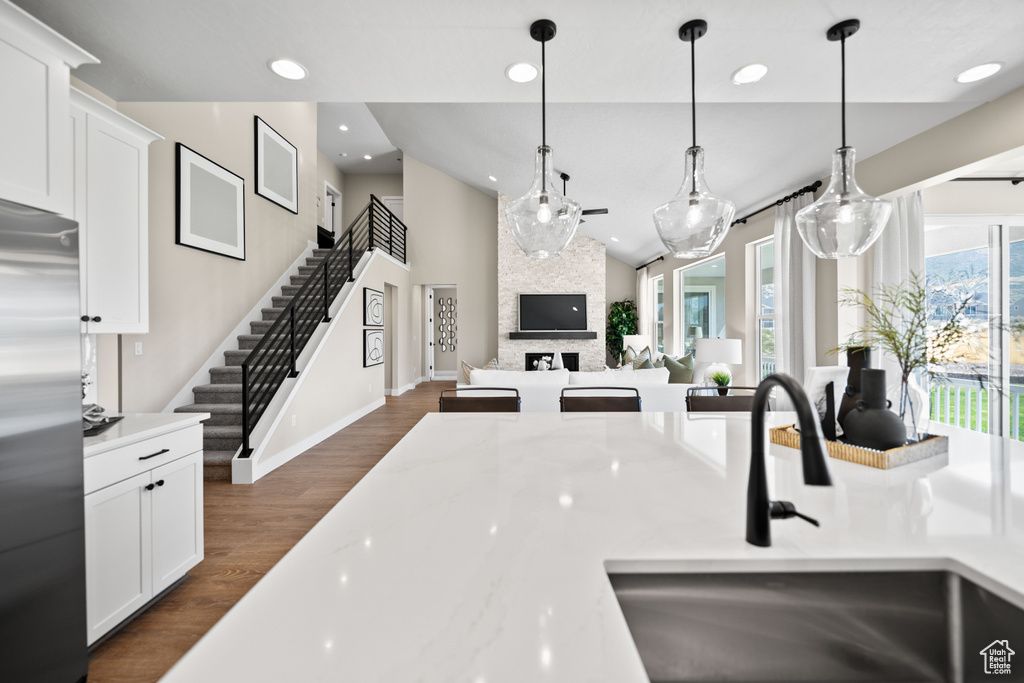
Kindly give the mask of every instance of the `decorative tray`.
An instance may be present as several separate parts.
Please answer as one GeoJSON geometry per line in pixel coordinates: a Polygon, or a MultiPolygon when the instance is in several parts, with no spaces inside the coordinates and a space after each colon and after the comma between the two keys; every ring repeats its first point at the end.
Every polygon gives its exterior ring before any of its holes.
{"type": "Polygon", "coordinates": [[[102,417],[99,421],[93,422],[83,419],[83,436],[88,437],[97,435],[105,431],[124,418],[123,414],[122,416],[102,417]]]}
{"type": "MultiPolygon", "coordinates": [[[[837,441],[826,441],[828,452],[830,457],[880,469],[890,469],[948,452],[948,437],[929,434],[925,434],[920,441],[884,451],[875,450],[837,441]]],[[[795,424],[769,429],[770,442],[795,449],[800,449],[800,434],[795,429],[795,424]]]]}

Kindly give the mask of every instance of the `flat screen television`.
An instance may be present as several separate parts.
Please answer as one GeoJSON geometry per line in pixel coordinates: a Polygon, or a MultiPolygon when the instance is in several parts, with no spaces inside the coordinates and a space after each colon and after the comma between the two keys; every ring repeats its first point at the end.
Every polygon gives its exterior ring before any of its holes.
{"type": "Polygon", "coordinates": [[[587,331],[586,294],[530,294],[520,293],[519,298],[519,331],[587,331]]]}

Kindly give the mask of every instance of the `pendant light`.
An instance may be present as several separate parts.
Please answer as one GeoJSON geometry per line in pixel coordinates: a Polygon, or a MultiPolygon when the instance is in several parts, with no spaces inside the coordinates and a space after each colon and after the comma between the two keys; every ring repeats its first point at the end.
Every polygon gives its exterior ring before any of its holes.
{"type": "Polygon", "coordinates": [[[554,257],[561,253],[573,238],[581,218],[581,205],[558,192],[553,168],[552,149],[546,145],[546,79],[545,44],[556,35],[556,24],[552,21],[544,19],[532,23],[530,30],[531,36],[542,44],[541,82],[542,86],[542,144],[537,149],[533,184],[526,195],[508,204],[505,209],[505,214],[514,239],[523,252],[532,258],[545,259],[554,257]]]}
{"type": "Polygon", "coordinates": [[[831,259],[861,255],[875,242],[883,230],[891,212],[891,202],[865,194],[857,185],[854,176],[855,150],[846,144],[845,40],[856,33],[860,26],[859,20],[851,19],[832,26],[826,33],[827,40],[841,42],[842,86],[842,146],[834,152],[830,184],[818,200],[797,212],[795,220],[798,233],[809,249],[818,257],[831,259]]]}
{"type": "Polygon", "coordinates": [[[735,203],[713,195],[707,187],[704,177],[704,151],[696,142],[695,61],[695,42],[707,32],[707,22],[703,20],[692,20],[679,28],[679,39],[691,43],[691,101],[693,144],[686,151],[684,180],[676,196],[655,210],[653,218],[661,240],[675,257],[690,259],[703,258],[713,253],[722,242],[731,226],[736,208],[735,203]]]}

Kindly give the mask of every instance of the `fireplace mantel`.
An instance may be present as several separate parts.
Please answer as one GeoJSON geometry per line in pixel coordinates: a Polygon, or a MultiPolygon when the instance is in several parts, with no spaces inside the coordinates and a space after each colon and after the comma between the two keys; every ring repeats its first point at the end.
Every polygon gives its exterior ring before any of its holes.
{"type": "Polygon", "coordinates": [[[508,332],[509,340],[592,340],[597,339],[597,332],[593,331],[558,331],[536,332],[508,332]]]}

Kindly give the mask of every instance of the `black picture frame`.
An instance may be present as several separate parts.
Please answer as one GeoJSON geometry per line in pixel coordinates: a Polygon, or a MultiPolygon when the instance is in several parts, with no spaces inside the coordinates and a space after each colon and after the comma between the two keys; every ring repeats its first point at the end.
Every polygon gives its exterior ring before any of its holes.
{"type": "Polygon", "coordinates": [[[370,327],[382,327],[384,324],[384,297],[383,292],[371,288],[363,287],[363,325],[370,327]]]}
{"type": "Polygon", "coordinates": [[[176,206],[175,244],[244,261],[245,257],[245,201],[244,179],[182,143],[177,141],[175,158],[176,168],[175,180],[176,206]]]}
{"type": "Polygon", "coordinates": [[[363,352],[363,368],[384,364],[384,329],[364,329],[363,352]]]}
{"type": "Polygon", "coordinates": [[[298,156],[296,147],[257,115],[254,115],[254,126],[255,193],[295,214],[298,214],[298,156]]]}

